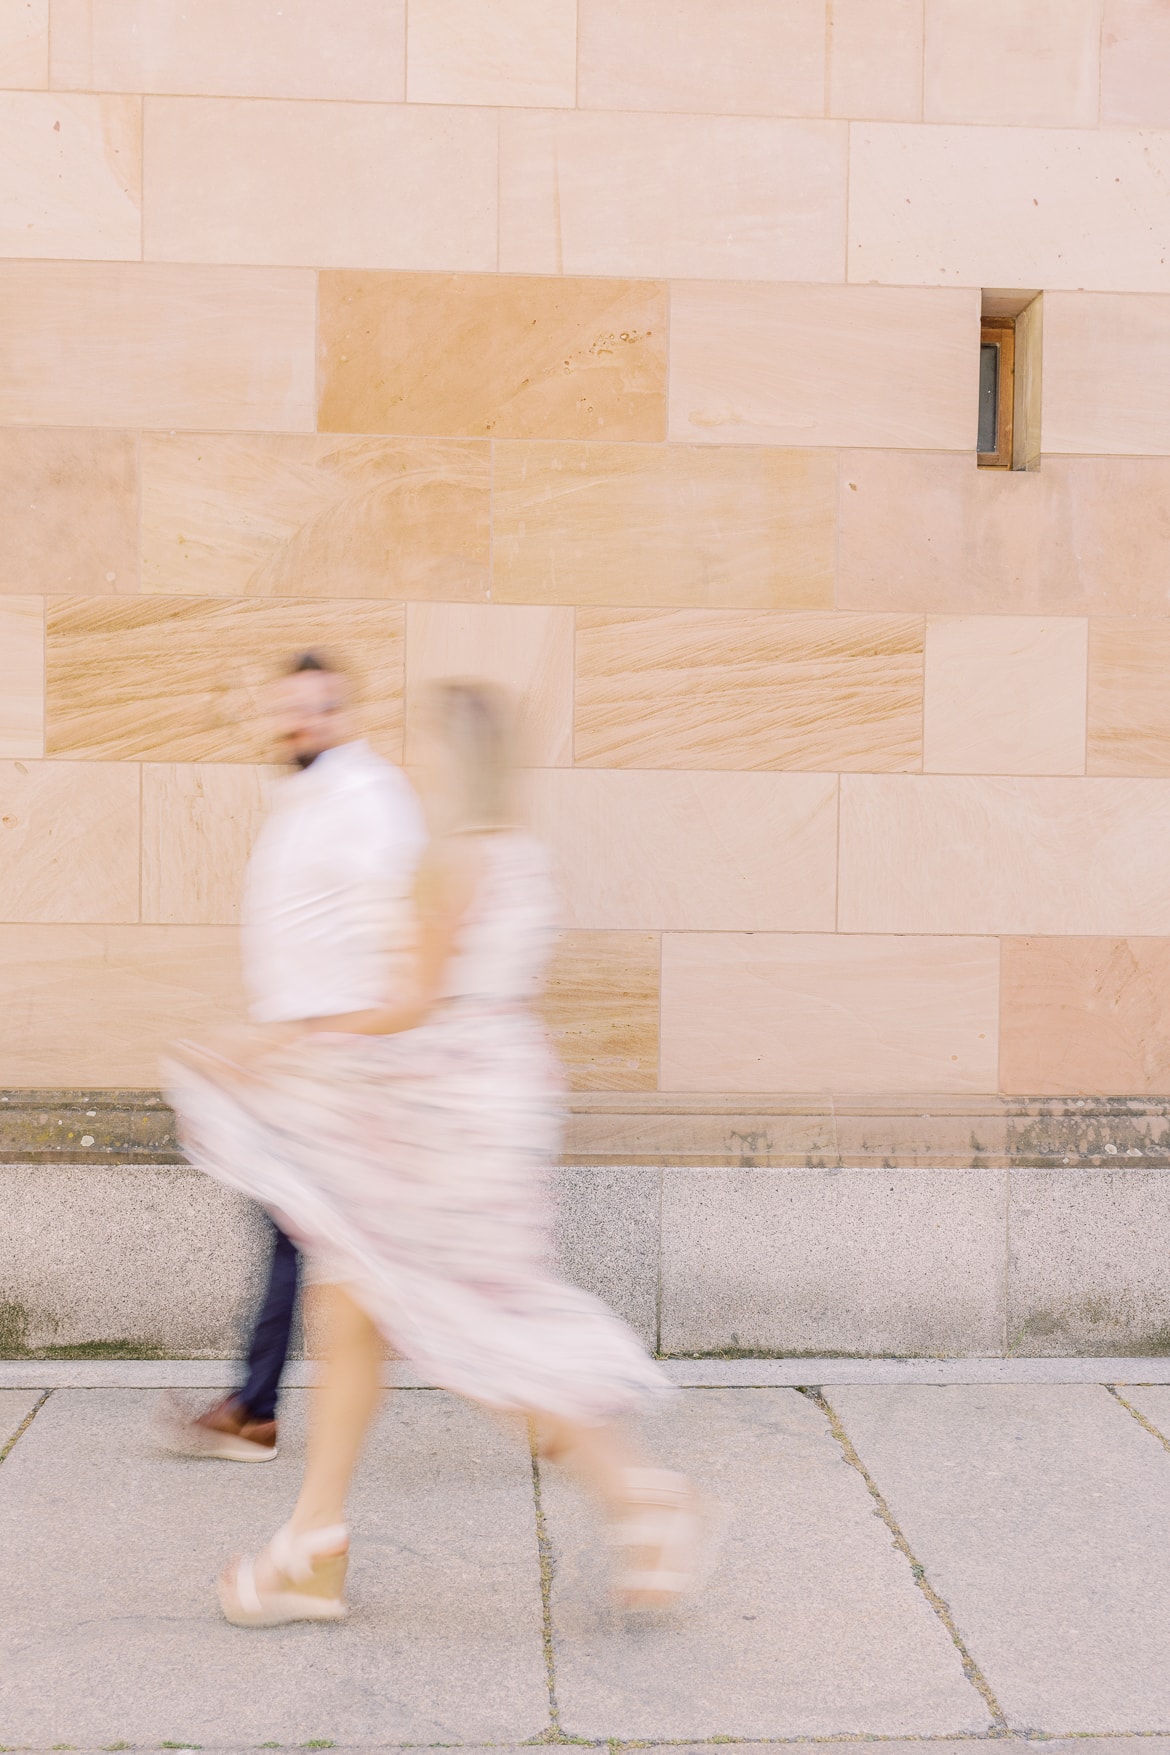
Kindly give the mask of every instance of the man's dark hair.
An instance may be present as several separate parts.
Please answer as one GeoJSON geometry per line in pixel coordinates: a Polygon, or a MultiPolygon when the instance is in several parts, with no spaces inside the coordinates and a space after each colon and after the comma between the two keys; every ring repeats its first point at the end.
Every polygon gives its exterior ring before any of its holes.
{"type": "Polygon", "coordinates": [[[290,676],[307,672],[312,672],[333,675],[341,674],[338,669],[322,651],[307,650],[291,658],[284,673],[290,676]]]}

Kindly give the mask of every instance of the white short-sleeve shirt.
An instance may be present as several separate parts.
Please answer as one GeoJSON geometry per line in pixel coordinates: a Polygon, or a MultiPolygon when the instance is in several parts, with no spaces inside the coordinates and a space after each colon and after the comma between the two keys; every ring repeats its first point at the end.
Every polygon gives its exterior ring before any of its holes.
{"type": "Polygon", "coordinates": [[[321,753],[308,768],[278,781],[273,788],[272,807],[253,848],[246,879],[243,918],[243,961],[252,1017],[260,1023],[327,1015],[383,1004],[392,996],[393,968],[414,875],[427,836],[417,796],[401,771],[375,754],[364,742],[351,742],[321,753]]]}

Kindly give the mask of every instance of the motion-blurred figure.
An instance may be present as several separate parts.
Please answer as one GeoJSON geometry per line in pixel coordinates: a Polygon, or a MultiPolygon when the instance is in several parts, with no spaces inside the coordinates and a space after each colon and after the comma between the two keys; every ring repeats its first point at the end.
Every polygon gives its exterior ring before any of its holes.
{"type": "Polygon", "coordinates": [[[555,933],[555,899],[544,850],[517,825],[509,773],[507,709],[487,685],[450,681],[432,690],[422,788],[432,835],[414,887],[417,928],[407,1000],[312,1017],[254,1042],[181,1043],[170,1081],[191,1162],[267,1204],[308,1249],[325,1361],[312,1401],[306,1472],[292,1516],[260,1554],[231,1563],[219,1580],[226,1618],[243,1626],[341,1618],[349,1541],[344,1505],[361,1444],[378,1401],[385,1342],[441,1385],[495,1410],[534,1416],[543,1453],[573,1467],[602,1501],[617,1554],[617,1594],[624,1608],[667,1607],[693,1580],[704,1530],[704,1511],[685,1476],[643,1464],[612,1425],[616,1415],[669,1387],[664,1374],[605,1305],[550,1275],[544,1178],[559,1149],[561,1075],[533,1008],[555,933]]]}
{"type": "MultiPolygon", "coordinates": [[[[387,931],[395,904],[406,905],[426,834],[418,798],[402,773],[355,738],[345,678],[320,654],[306,653],[295,659],[272,691],[277,753],[297,771],[275,785],[273,807],[256,841],[248,867],[243,914],[243,962],[252,1019],[263,1025],[373,1005],[386,997],[389,977],[387,931]]],[[[295,1243],[274,1220],[268,1285],[247,1354],[247,1374],[241,1387],[194,1419],[173,1403],[165,1414],[163,1441],[180,1453],[243,1462],[268,1461],[278,1453],[276,1411],[298,1292],[299,1258],[295,1243]]]]}

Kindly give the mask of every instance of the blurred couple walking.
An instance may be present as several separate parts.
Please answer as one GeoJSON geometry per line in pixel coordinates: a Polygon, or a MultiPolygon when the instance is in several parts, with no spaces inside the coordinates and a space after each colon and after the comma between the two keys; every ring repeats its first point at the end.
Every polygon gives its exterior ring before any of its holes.
{"type": "Polygon", "coordinates": [[[253,1026],[174,1046],[167,1072],[185,1149],[193,1164],[264,1205],[276,1224],[270,1278],[240,1391],[196,1419],[173,1417],[168,1441],[183,1453],[254,1462],[276,1455],[276,1409],[303,1249],[323,1366],[311,1399],[305,1475],[291,1516],[258,1554],[233,1561],[219,1578],[220,1602],[229,1621],[252,1626],[342,1618],[349,1537],[345,1508],[351,1477],[377,1404],[386,1347],[418,1364],[434,1382],[500,1413],[530,1417],[542,1455],[570,1467],[599,1500],[614,1549],[616,1598],[625,1609],[670,1607],[694,1580],[706,1532],[704,1508],[685,1476],[646,1464],[614,1426],[618,1416],[670,1386],[633,1335],[597,1300],[550,1274],[544,1180],[560,1146],[561,1076],[534,1009],[558,922],[545,852],[519,825],[513,787],[508,704],[489,685],[455,680],[433,686],[425,712],[419,800],[405,777],[355,737],[345,677],[321,655],[304,654],[272,688],[278,752],[295,770],[280,782],[248,868],[243,947],[253,1026]]]}

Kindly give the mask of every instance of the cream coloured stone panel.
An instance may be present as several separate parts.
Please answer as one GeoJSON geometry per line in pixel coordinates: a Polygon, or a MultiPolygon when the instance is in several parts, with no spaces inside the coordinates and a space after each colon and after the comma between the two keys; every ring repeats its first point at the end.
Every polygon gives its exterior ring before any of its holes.
{"type": "Polygon", "coordinates": [[[832,931],[835,923],[837,783],[834,775],[804,774],[634,772],[577,769],[529,774],[526,786],[533,826],[554,852],[570,926],[656,930],[832,931]]]}
{"type": "Polygon", "coordinates": [[[160,1055],[169,1041],[243,1018],[236,933],[232,928],[110,925],[0,925],[0,974],[6,1001],[0,1009],[0,1050],[9,1086],[156,1087],[160,1081],[160,1055]]]}
{"type": "Polygon", "coordinates": [[[616,605],[801,608],[832,608],[836,539],[837,459],[831,451],[751,447],[536,442],[497,442],[493,456],[493,593],[497,600],[616,605]]]}
{"type": "Polygon", "coordinates": [[[472,109],[159,97],[145,101],[144,254],[150,261],[251,263],[381,268],[492,270],[496,265],[496,116],[488,110],[472,109]]]}
{"type": "Polygon", "coordinates": [[[201,95],[399,101],[404,96],[404,0],[245,0],[66,0],[52,0],[52,82],[55,88],[201,95]]]}
{"type": "Polygon", "coordinates": [[[167,265],[0,262],[0,424],[310,430],[314,423],[315,282],[311,272],[231,267],[174,267],[167,265]]]}
{"type": "Polygon", "coordinates": [[[446,0],[409,0],[407,51],[407,96],[412,103],[520,106],[574,106],[576,90],[577,0],[446,0]]]}
{"type": "Polygon", "coordinates": [[[0,757],[40,758],[44,750],[44,600],[36,596],[0,595],[0,757]]]}
{"type": "Polygon", "coordinates": [[[1143,454],[1170,455],[1170,295],[1082,294],[1045,294],[1043,445],[1046,452],[1143,454]]]}
{"type": "Polygon", "coordinates": [[[842,456],[838,605],[850,609],[971,613],[1170,615],[1170,458],[1046,457],[1039,471],[1015,472],[975,468],[970,454],[852,451],[842,456]]]}
{"type": "Polygon", "coordinates": [[[286,435],[144,434],[142,441],[142,589],[194,595],[478,599],[488,597],[490,476],[488,445],[473,441],[286,435]]]}
{"type": "Polygon", "coordinates": [[[40,89],[46,87],[48,80],[49,0],[0,0],[0,88],[40,89]]]}
{"type": "Polygon", "coordinates": [[[1170,888],[1165,880],[1170,853],[1170,782],[1149,779],[1011,778],[843,776],[841,788],[839,931],[845,932],[1047,934],[1161,934],[1170,931],[1170,888]]]}
{"type": "MultiPolygon", "coordinates": [[[[912,285],[1170,291],[1170,230],[1165,193],[1170,173],[1170,135],[1104,130],[864,123],[851,129],[848,280],[912,285]]],[[[1045,370],[1048,344],[1046,295],[1045,370]]]]}
{"type": "Polygon", "coordinates": [[[109,260],[137,260],[142,254],[142,146],[141,101],[135,97],[0,91],[0,255],[8,257],[109,260]]]}
{"type": "Polygon", "coordinates": [[[1088,767],[1091,774],[1170,776],[1170,690],[1166,687],[1170,669],[1170,623],[1101,619],[1091,624],[1089,656],[1088,767]]]}
{"type": "Polygon", "coordinates": [[[999,952],[995,939],[722,933],[668,934],[663,938],[661,1083],[662,1090],[711,1091],[991,1092],[996,1090],[999,952]]]}
{"type": "Polygon", "coordinates": [[[1101,42],[1102,55],[1100,105],[1101,124],[1170,129],[1170,10],[1162,0],[1104,0],[1101,42]]]}
{"type": "Polygon", "coordinates": [[[964,122],[1025,127],[1053,125],[1093,128],[1097,122],[1102,0],[925,0],[924,118],[930,122],[964,122]]]}
{"type": "Polygon", "coordinates": [[[979,300],[975,291],[882,287],[783,286],[690,283],[672,287],[669,399],[670,438],[720,444],[907,446],[972,452],[976,438],[979,300]]]}
{"type": "Polygon", "coordinates": [[[503,687],[519,708],[519,752],[521,761],[536,766],[561,766],[572,762],[574,616],[572,609],[531,606],[434,604],[414,603],[407,608],[406,678],[407,700],[407,761],[418,760],[420,714],[424,708],[427,684],[449,676],[481,677],[503,687]]]}
{"type": "Polygon", "coordinates": [[[240,916],[246,862],[264,816],[266,785],[281,770],[242,764],[147,764],[142,765],[142,917],[145,922],[206,925],[235,924],[240,916]]]}
{"type": "Polygon", "coordinates": [[[540,1009],[555,1050],[564,1064],[571,1090],[654,1091],[658,1077],[660,940],[658,934],[642,933],[569,931],[561,934],[549,971],[540,1009]]]}
{"type": "Polygon", "coordinates": [[[507,272],[606,274],[828,282],[844,279],[846,132],[843,123],[725,116],[676,116],[626,112],[504,111],[500,120],[500,270],[507,272]]]}
{"type": "Polygon", "coordinates": [[[15,760],[0,762],[0,922],[135,922],[139,917],[138,870],[140,785],[137,765],[116,763],[29,762],[15,760]]]}
{"type": "Polygon", "coordinates": [[[929,617],[926,634],[923,771],[936,773],[1077,775],[1085,772],[1088,623],[1083,618],[982,616],[929,617]]]}
{"type": "Polygon", "coordinates": [[[0,428],[0,590],[59,592],[87,590],[104,593],[138,589],[138,493],[136,439],[132,434],[83,428],[8,428],[0,428]]]}
{"type": "Polygon", "coordinates": [[[918,120],[922,117],[923,0],[883,0],[879,6],[872,0],[827,0],[829,114],[837,117],[882,120],[918,120]]]}
{"type": "Polygon", "coordinates": [[[783,7],[767,0],[629,0],[578,0],[580,42],[578,100],[581,108],[818,117],[824,113],[825,57],[825,0],[789,0],[783,7]]]}
{"type": "Polygon", "coordinates": [[[1170,984],[1170,940],[1163,938],[1038,937],[1005,939],[1002,946],[1001,1090],[1028,1095],[1162,1095],[1170,1084],[1170,1018],[1165,1001],[1170,984]]]}

